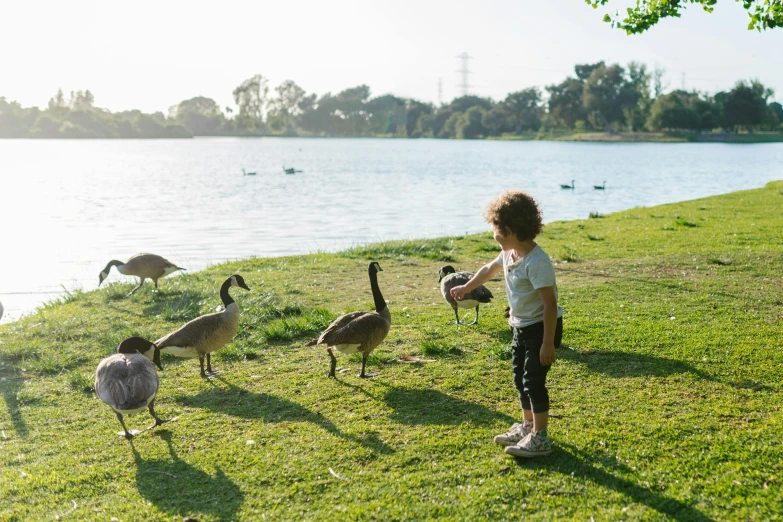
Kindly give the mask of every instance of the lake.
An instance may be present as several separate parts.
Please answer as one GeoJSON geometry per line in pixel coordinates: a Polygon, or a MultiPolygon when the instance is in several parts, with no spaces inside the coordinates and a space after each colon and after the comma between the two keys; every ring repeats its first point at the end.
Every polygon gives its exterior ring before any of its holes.
{"type": "MultiPolygon", "coordinates": [[[[0,140],[0,218],[3,246],[0,250],[0,298],[6,310],[2,322],[12,321],[68,290],[97,288],[99,272],[110,259],[124,260],[138,252],[155,252],[192,271],[226,260],[331,251],[382,240],[456,235],[488,230],[480,214],[487,202],[507,187],[527,190],[541,202],[546,222],[587,217],[590,212],[606,213],[629,208],[679,201],[763,186],[766,182],[783,178],[783,144],[589,143],[499,141],[275,138],[205,138],[189,140],[0,140]],[[302,173],[284,175],[283,166],[301,169],[302,173]],[[575,190],[560,189],[573,180],[575,190]],[[606,191],[592,189],[606,181],[606,191]],[[242,168],[258,174],[243,177],[242,168]]],[[[107,282],[131,280],[113,271],[107,282]]]]}

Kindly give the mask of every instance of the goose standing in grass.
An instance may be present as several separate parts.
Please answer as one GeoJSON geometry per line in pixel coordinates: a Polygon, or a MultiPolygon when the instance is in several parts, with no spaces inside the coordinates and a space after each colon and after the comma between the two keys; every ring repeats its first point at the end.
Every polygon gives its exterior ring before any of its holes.
{"type": "Polygon", "coordinates": [[[593,186],[595,190],[605,190],[605,187],[606,181],[604,180],[602,185],[601,186],[595,185],[593,186]]]}
{"type": "Polygon", "coordinates": [[[575,184],[574,180],[572,180],[571,185],[563,184],[560,185],[561,189],[575,189],[575,184]]]}
{"type": "Polygon", "coordinates": [[[375,307],[375,312],[366,312],[360,311],[349,313],[337,318],[322,333],[317,341],[311,341],[307,346],[318,345],[325,345],[330,358],[330,366],[329,377],[335,377],[336,359],[333,353],[333,348],[345,354],[362,353],[362,365],[361,372],[358,376],[362,378],[371,377],[375,375],[365,372],[366,362],[369,355],[385,338],[390,330],[391,322],[390,312],[378,286],[377,273],[382,270],[378,262],[370,262],[368,271],[375,307]]]}
{"type": "Polygon", "coordinates": [[[162,370],[159,348],[152,343],[140,337],[131,337],[122,341],[118,346],[117,353],[102,360],[97,367],[95,383],[95,389],[99,398],[113,409],[124,430],[124,436],[129,439],[140,432],[128,431],[122,416],[135,413],[147,408],[156,422],[148,429],[156,427],[168,421],[159,418],[154,411],[154,401],[160,383],[154,366],[162,370]]]}
{"type": "Polygon", "coordinates": [[[230,342],[238,331],[238,324],[240,312],[239,307],[229,293],[229,288],[233,286],[250,291],[241,275],[232,275],[223,282],[220,291],[220,296],[224,305],[224,310],[195,318],[177,330],[156,341],[156,344],[161,351],[182,357],[199,358],[200,366],[200,374],[202,378],[211,377],[219,372],[213,372],[211,365],[211,353],[221,348],[230,342]],[[204,362],[205,356],[207,363],[207,372],[205,373],[204,362]]]}
{"type": "Polygon", "coordinates": [[[444,298],[453,309],[456,317],[456,321],[449,324],[461,324],[465,322],[459,319],[458,308],[475,308],[476,312],[475,320],[468,325],[478,324],[479,308],[480,303],[489,303],[494,296],[483,284],[472,291],[465,295],[463,300],[458,301],[453,298],[450,291],[453,287],[467,284],[474,275],[466,272],[457,272],[452,265],[446,265],[439,269],[439,280],[441,287],[441,292],[444,298]]]}
{"type": "Polygon", "coordinates": [[[177,271],[186,269],[177,266],[164,258],[154,254],[142,253],[131,257],[126,263],[117,260],[113,260],[109,262],[99,275],[99,286],[107,278],[112,267],[116,267],[119,272],[124,275],[136,276],[140,278],[139,285],[130,292],[127,297],[132,296],[143,284],[146,279],[150,279],[154,282],[156,290],[158,287],[158,279],[163,278],[177,271]]]}

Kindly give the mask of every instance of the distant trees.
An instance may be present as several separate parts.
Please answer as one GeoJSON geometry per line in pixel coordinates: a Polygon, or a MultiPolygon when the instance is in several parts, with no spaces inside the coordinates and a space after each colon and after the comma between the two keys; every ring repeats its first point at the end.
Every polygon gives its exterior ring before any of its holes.
{"type": "Polygon", "coordinates": [[[67,97],[60,88],[44,109],[24,107],[0,97],[0,138],[25,137],[118,138],[241,135],[390,136],[401,138],[475,139],[520,135],[544,137],[556,132],[610,131],[667,131],[686,132],[783,130],[783,108],[778,102],[768,103],[774,92],[757,81],[740,81],[730,90],[709,96],[695,91],[675,90],[667,93],[663,69],[650,70],[643,64],[632,62],[624,66],[602,62],[575,65],[573,76],[543,89],[530,87],[509,93],[501,102],[474,95],[460,96],[441,106],[387,94],[373,97],[367,84],[350,87],[335,94],[308,93],[293,80],[286,80],[272,90],[265,76],[257,74],[245,80],[232,91],[237,110],[221,106],[213,99],[202,96],[190,98],[170,107],[167,115],[129,111],[113,113],[96,107],[94,95],[89,90],[72,92],[67,97]]]}
{"type": "MultiPolygon", "coordinates": [[[[688,4],[700,4],[706,12],[711,12],[718,0],[639,0],[634,7],[629,7],[625,10],[624,19],[613,18],[606,13],[603,20],[631,34],[642,33],[658,23],[662,18],[673,17],[680,17],[680,12],[688,4]]],[[[748,10],[750,21],[747,28],[758,30],[783,26],[783,3],[779,0],[742,0],[743,7],[748,10]]],[[[609,0],[584,0],[594,8],[607,4],[609,0]]]]}

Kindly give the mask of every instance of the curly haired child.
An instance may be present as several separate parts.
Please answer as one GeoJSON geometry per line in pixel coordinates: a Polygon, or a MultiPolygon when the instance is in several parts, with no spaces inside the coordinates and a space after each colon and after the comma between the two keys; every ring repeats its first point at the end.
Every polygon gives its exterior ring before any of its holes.
{"type": "Polygon", "coordinates": [[[549,412],[549,395],[546,386],[547,373],[555,361],[555,347],[559,346],[562,338],[562,310],[557,304],[557,290],[554,267],[548,255],[535,241],[543,226],[541,212],[535,200],[527,193],[520,191],[506,191],[490,203],[484,213],[484,218],[493,228],[494,238],[503,250],[495,260],[483,266],[467,284],[451,289],[452,296],[458,300],[502,270],[504,274],[509,307],[509,323],[513,330],[512,361],[514,381],[523,411],[523,422],[514,424],[507,433],[495,436],[494,441],[504,447],[507,454],[522,457],[533,457],[549,455],[553,449],[547,432],[549,412]]]}

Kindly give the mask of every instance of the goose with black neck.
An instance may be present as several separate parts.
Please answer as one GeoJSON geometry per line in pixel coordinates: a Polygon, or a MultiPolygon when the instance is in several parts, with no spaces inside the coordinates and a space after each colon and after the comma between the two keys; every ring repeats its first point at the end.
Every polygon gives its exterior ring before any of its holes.
{"type": "Polygon", "coordinates": [[[228,292],[231,287],[237,287],[250,291],[241,275],[235,274],[225,280],[220,289],[220,294],[224,307],[222,311],[200,316],[187,323],[177,330],[161,338],[155,343],[162,352],[170,353],[176,356],[192,358],[198,357],[200,364],[200,373],[202,378],[212,377],[220,372],[212,371],[211,360],[211,354],[229,343],[237,333],[240,313],[238,305],[228,292]],[[207,365],[205,373],[204,362],[205,357],[207,365]]]}
{"type": "Polygon", "coordinates": [[[362,378],[371,377],[375,375],[365,372],[367,358],[385,338],[390,330],[391,322],[391,314],[378,285],[377,273],[382,270],[379,264],[373,260],[368,267],[368,273],[375,306],[375,311],[366,312],[360,311],[349,313],[339,317],[332,322],[327,329],[322,332],[317,341],[311,341],[307,346],[318,345],[325,345],[330,358],[330,366],[329,377],[335,377],[336,359],[333,353],[333,349],[345,354],[362,353],[362,365],[361,372],[358,376],[362,378]]]}

